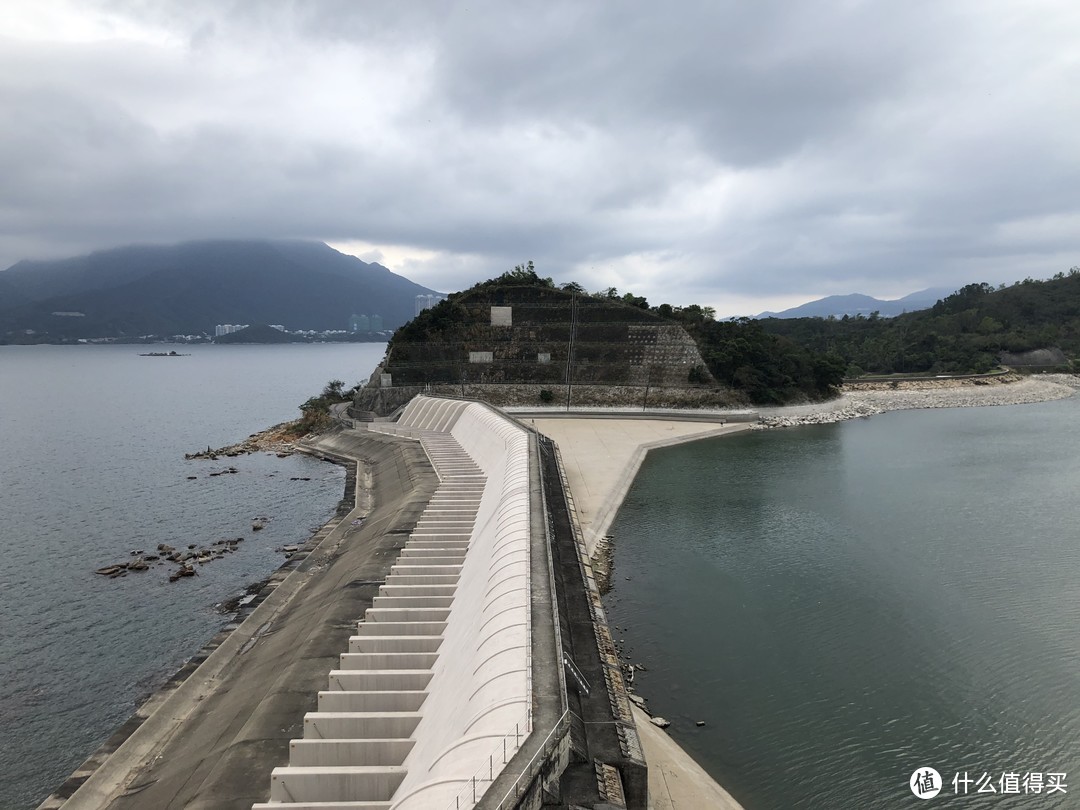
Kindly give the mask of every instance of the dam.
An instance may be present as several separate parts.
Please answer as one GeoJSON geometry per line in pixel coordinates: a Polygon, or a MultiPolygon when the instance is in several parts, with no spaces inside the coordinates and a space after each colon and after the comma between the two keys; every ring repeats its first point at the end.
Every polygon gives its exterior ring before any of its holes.
{"type": "MultiPolygon", "coordinates": [[[[479,402],[419,396],[393,421],[376,421],[325,435],[306,446],[309,453],[357,466],[356,507],[320,532],[267,588],[247,617],[149,702],[41,808],[238,808],[264,810],[559,807],[647,808],[676,806],[659,799],[644,753],[660,731],[635,721],[558,445],[533,427],[479,402]]],[[[715,795],[706,775],[684,769],[697,797],[715,795]]],[[[677,750],[663,752],[671,774],[682,768],[677,750]]],[[[738,807],[709,799],[695,806],[738,807]]]]}

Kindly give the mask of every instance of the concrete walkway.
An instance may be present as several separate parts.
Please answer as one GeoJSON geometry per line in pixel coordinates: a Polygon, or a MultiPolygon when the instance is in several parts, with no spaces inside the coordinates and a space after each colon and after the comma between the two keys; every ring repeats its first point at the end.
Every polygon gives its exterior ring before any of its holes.
{"type": "Polygon", "coordinates": [[[743,810],[738,802],[717,783],[665,732],[650,723],[647,715],[635,706],[633,712],[648,766],[650,805],[654,810],[697,810],[702,807],[711,810],[743,810]]]}
{"type": "Polygon", "coordinates": [[[751,424],[695,421],[689,422],[649,419],[625,419],[591,418],[585,416],[578,418],[522,418],[523,422],[533,426],[556,442],[562,455],[565,470],[589,553],[593,553],[597,542],[607,531],[628,491],[648,450],[749,429],[751,424]]]}
{"type": "MultiPolygon", "coordinates": [[[[648,450],[751,429],[749,423],[689,422],[644,419],[536,418],[524,417],[523,421],[555,440],[559,447],[567,478],[590,554],[610,526],[648,450]]],[[[649,723],[647,714],[634,707],[634,714],[648,767],[650,806],[655,810],[742,810],[741,806],[665,732],[649,723]]]]}

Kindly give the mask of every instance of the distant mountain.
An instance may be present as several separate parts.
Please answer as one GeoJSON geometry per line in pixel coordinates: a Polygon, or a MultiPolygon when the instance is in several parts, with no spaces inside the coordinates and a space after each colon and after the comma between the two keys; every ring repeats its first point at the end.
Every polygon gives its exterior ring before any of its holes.
{"type": "Polygon", "coordinates": [[[244,344],[248,343],[269,344],[302,342],[306,341],[302,336],[283,332],[269,325],[261,324],[247,327],[234,332],[215,337],[214,342],[220,344],[244,344]]]}
{"type": "Polygon", "coordinates": [[[23,261],[0,273],[0,343],[26,339],[27,329],[52,341],[79,338],[213,333],[216,323],[282,324],[288,329],[347,329],[351,314],[381,315],[385,329],[394,329],[414,317],[415,296],[434,292],[386,269],[341,253],[320,242],[273,240],[219,240],[182,243],[170,246],[132,246],[96,252],[89,255],[57,261],[23,261]]]}
{"type": "Polygon", "coordinates": [[[909,312],[930,308],[939,300],[954,292],[954,288],[931,288],[915,292],[897,300],[883,300],[860,294],[838,295],[830,296],[779,312],[762,312],[756,318],[762,318],[837,317],[862,315],[867,316],[876,311],[883,317],[891,317],[909,312]]]}

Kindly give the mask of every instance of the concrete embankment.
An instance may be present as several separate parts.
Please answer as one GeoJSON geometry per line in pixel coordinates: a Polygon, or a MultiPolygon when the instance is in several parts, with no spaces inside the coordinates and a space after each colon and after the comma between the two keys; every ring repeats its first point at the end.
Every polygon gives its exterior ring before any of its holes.
{"type": "Polygon", "coordinates": [[[247,810],[268,795],[270,767],[288,760],[289,741],[300,734],[305,712],[315,709],[317,695],[353,631],[355,618],[368,608],[437,482],[422,450],[413,443],[389,437],[343,436],[324,448],[345,458],[362,459],[362,472],[376,505],[370,514],[363,505],[347,514],[275,588],[264,601],[195,668],[150,699],[122,729],[124,740],[103,762],[94,758],[41,808],[75,808],[247,810]]]}
{"type": "MultiPolygon", "coordinates": [[[[597,545],[609,528],[649,450],[682,443],[732,434],[750,429],[751,423],[726,423],[720,414],[714,415],[715,421],[704,421],[700,415],[692,422],[647,418],[592,418],[580,413],[572,417],[531,417],[522,419],[558,443],[567,480],[590,554],[595,553],[597,545]]],[[[663,731],[649,723],[643,712],[635,708],[634,712],[648,770],[649,805],[656,810],[678,810],[682,808],[715,808],[719,810],[739,810],[739,803],[663,731]]]]}
{"type": "Polygon", "coordinates": [[[598,544],[611,525],[645,457],[650,450],[681,443],[725,435],[750,429],[752,422],[729,422],[723,414],[695,415],[692,421],[677,421],[669,416],[659,420],[650,416],[613,418],[605,415],[578,414],[572,417],[558,416],[522,416],[522,421],[554,440],[560,449],[567,479],[576,505],[578,519],[590,555],[595,553],[598,544]]]}
{"type": "Polygon", "coordinates": [[[647,783],[633,720],[594,584],[590,586],[580,541],[557,528],[549,535],[546,515],[559,516],[559,486],[546,488],[535,448],[539,439],[490,408],[472,403],[430,400],[404,419],[400,436],[348,430],[321,439],[310,448],[317,454],[358,461],[368,502],[334,523],[250,615],[197,665],[138,710],[111,755],[88,764],[42,808],[247,808],[288,804],[305,810],[331,801],[372,808],[457,806],[502,806],[501,795],[534,803],[561,783],[572,803],[592,806],[623,795],[629,807],[645,808],[647,783]],[[589,674],[568,699],[564,670],[589,674]]]}
{"type": "Polygon", "coordinates": [[[273,768],[269,802],[255,808],[290,806],[303,810],[329,802],[349,802],[349,806],[405,810],[474,805],[534,728],[534,682],[555,667],[554,645],[535,655],[535,647],[554,637],[550,620],[546,632],[532,632],[530,580],[531,516],[534,512],[529,433],[489,407],[470,402],[419,397],[406,408],[397,424],[370,424],[369,429],[410,440],[423,449],[438,475],[438,484],[374,600],[328,673],[329,687],[318,695],[318,709],[305,714],[303,733],[291,742],[288,766],[273,768]]]}

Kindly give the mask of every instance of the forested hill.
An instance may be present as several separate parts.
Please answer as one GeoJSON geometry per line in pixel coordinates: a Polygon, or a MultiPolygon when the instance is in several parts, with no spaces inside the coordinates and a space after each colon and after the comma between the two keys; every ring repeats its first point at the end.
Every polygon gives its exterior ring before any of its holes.
{"type": "Polygon", "coordinates": [[[393,335],[385,370],[411,385],[461,379],[464,373],[475,383],[482,372],[503,382],[564,384],[569,373],[574,381],[610,385],[636,384],[717,387],[734,390],[746,401],[757,404],[779,404],[826,398],[835,395],[846,365],[837,357],[799,347],[787,339],[767,333],[756,320],[716,321],[707,306],[650,306],[644,298],[629,293],[620,296],[614,288],[591,294],[574,282],[557,287],[550,278],[540,278],[530,264],[456,294],[416,318],[393,335]],[[679,356],[697,356],[697,365],[684,366],[668,360],[650,362],[649,358],[678,344],[697,349],[679,356]],[[512,305],[513,326],[497,333],[486,320],[492,307],[512,305]],[[470,354],[492,352],[491,367],[468,364],[470,354]],[[535,361],[541,353],[546,359],[541,365],[535,361]]]}
{"type": "Polygon", "coordinates": [[[66,260],[21,262],[0,273],[0,342],[57,341],[85,338],[214,333],[215,324],[280,324],[289,329],[347,329],[351,315],[379,315],[386,329],[398,327],[414,316],[415,296],[433,292],[377,264],[370,264],[339,252],[322,243],[293,240],[213,240],[165,246],[134,246],[102,251],[66,260]]]}
{"type": "Polygon", "coordinates": [[[840,355],[849,365],[849,374],[870,373],[983,373],[996,367],[1002,352],[1019,353],[1037,349],[1060,348],[1071,360],[1080,357],[1080,268],[1042,282],[1029,279],[996,289],[987,284],[971,284],[938,302],[930,309],[886,319],[881,317],[773,319],[759,321],[767,331],[815,351],[827,351],[840,355]]]}

